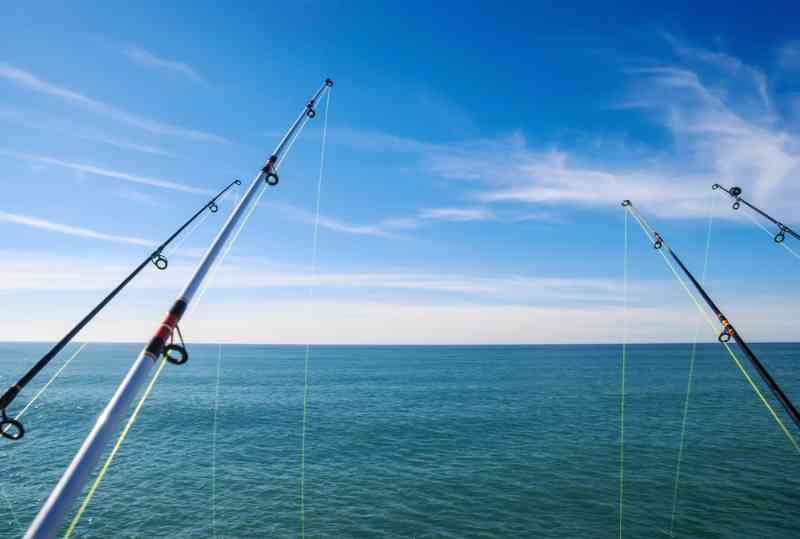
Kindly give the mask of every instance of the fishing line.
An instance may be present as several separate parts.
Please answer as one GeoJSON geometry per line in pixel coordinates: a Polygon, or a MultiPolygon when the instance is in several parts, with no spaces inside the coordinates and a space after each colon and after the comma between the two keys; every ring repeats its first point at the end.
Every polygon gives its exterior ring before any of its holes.
{"type": "Polygon", "coordinates": [[[622,539],[623,533],[623,514],[624,492],[624,416],[625,394],[625,373],[627,360],[628,334],[628,281],[629,237],[629,223],[628,212],[625,210],[624,227],[623,286],[623,302],[624,306],[623,317],[623,332],[622,359],[620,373],[620,442],[619,463],[620,467],[619,478],[619,538],[622,539]]]}
{"type": "Polygon", "coordinates": [[[217,274],[233,245],[236,241],[239,235],[249,220],[267,189],[265,184],[257,195],[253,204],[248,208],[240,225],[226,244],[218,262],[215,264],[206,280],[198,293],[197,300],[191,304],[187,312],[187,316],[195,311],[196,307],[201,303],[205,293],[209,287],[215,280],[217,274]]]}
{"type": "MultiPolygon", "coordinates": [[[[45,391],[74,359],[78,356],[89,343],[83,343],[64,363],[58,370],[39,390],[15,417],[15,421],[19,420],[34,403],[45,391]]],[[[17,527],[21,533],[25,533],[20,523],[4,485],[0,482],[0,491],[17,527]]],[[[4,426],[2,431],[7,433],[8,426],[4,426]]]]}
{"type": "MultiPolygon", "coordinates": [[[[750,212],[744,211],[743,214],[752,222],[757,226],[763,230],[769,237],[773,238],[774,234],[767,229],[764,225],[753,216],[750,212]]],[[[795,251],[784,242],[776,242],[785,249],[796,258],[800,261],[800,254],[795,251]]]]}
{"type": "MultiPolygon", "coordinates": [[[[89,344],[88,342],[81,345],[40,389],[14,418],[15,422],[19,420],[34,403],[49,387],[61,374],[65,369],[84,349],[89,344]]],[[[163,255],[169,257],[179,249],[183,244],[208,218],[213,212],[204,212],[201,218],[193,223],[189,230],[180,236],[179,240],[175,245],[164,250],[163,255]]],[[[224,194],[223,201],[231,194],[237,199],[240,188],[237,183],[235,191],[224,194]]],[[[2,432],[6,433],[11,429],[11,425],[6,424],[2,429],[2,432]]]]}
{"type": "MultiPolygon", "coordinates": [[[[180,248],[192,235],[208,218],[211,215],[207,211],[200,220],[196,222],[188,232],[180,237],[178,242],[172,247],[167,249],[164,256],[170,256],[178,251],[180,248]]],[[[226,194],[222,199],[223,200],[231,199],[234,201],[238,200],[240,192],[240,185],[236,184],[234,190],[226,194]]],[[[234,203],[231,207],[235,207],[234,203]]]]}
{"type": "MultiPolygon", "coordinates": [[[[746,380],[795,449],[800,453],[800,446],[777,413],[747,371],[727,341],[720,341],[746,380]]],[[[688,286],[677,270],[664,252],[664,249],[658,249],[658,251],[675,277],[692,300],[716,336],[717,328],[708,313],[688,286]]],[[[647,238],[652,242],[656,242],[656,238],[652,236],[649,231],[636,214],[632,212],[634,217],[640,225],[647,238]]]]}
{"type": "Polygon", "coordinates": [[[308,123],[308,117],[306,117],[301,124],[292,139],[290,140],[285,152],[279,159],[276,163],[275,170],[278,170],[290,153],[290,151],[307,123],[308,123]]]}
{"type": "Polygon", "coordinates": [[[64,370],[84,349],[89,343],[82,343],[79,347],[44,385],[39,390],[15,417],[15,420],[19,420],[34,403],[60,375],[64,370]]]}
{"type": "Polygon", "coordinates": [[[737,210],[744,204],[748,208],[773,224],[777,227],[777,232],[773,233],[769,233],[775,243],[783,243],[788,235],[800,241],[800,234],[791,228],[756,206],[746,200],[741,196],[743,191],[740,187],[736,186],[728,188],[716,183],[712,185],[712,190],[719,190],[727,194],[735,200],[732,206],[732,210],[737,210]]]}
{"type": "MultiPolygon", "coordinates": [[[[329,78],[319,87],[255,177],[226,222],[222,227],[196,269],[132,365],[113,396],[99,416],[77,453],[26,532],[25,538],[51,537],[57,534],[71,506],[90,477],[91,472],[102,453],[104,446],[120,424],[126,411],[142,387],[146,385],[145,393],[127,423],[89,493],[93,494],[128,432],[167,361],[177,364],[184,364],[189,358],[179,326],[189,307],[196,304],[197,294],[214,270],[219,268],[218,261],[229,251],[244,226],[239,226],[243,219],[248,220],[266,185],[277,185],[279,178],[275,171],[275,165],[304,120],[315,115],[314,104],[333,83],[329,78]],[[155,366],[156,372],[148,383],[148,375],[155,366]],[[174,342],[176,332],[181,344],[174,342]]],[[[86,498],[70,527],[71,534],[85,508],[90,500],[86,498]]]]}
{"type": "MultiPolygon", "coordinates": [[[[313,294],[316,277],[318,246],[318,235],[320,216],[321,192],[325,159],[328,119],[331,95],[331,90],[327,93],[320,158],[320,163],[317,186],[316,207],[313,233],[311,267],[311,279],[308,290],[309,300],[308,309],[310,322],[314,317],[314,298],[313,294]]],[[[301,436],[300,465],[300,525],[301,539],[305,538],[305,497],[304,493],[305,481],[305,445],[308,413],[309,373],[309,365],[311,345],[308,341],[305,348],[304,368],[303,410],[301,436]]]]}
{"type": "Polygon", "coordinates": [[[95,493],[100,483],[103,479],[132,426],[138,417],[140,411],[156,383],[167,361],[165,357],[160,360],[158,368],[150,381],[132,414],[129,418],[112,450],[91,486],[84,500],[64,535],[64,539],[68,539],[71,536],[95,493]]]}
{"type": "MultiPolygon", "coordinates": [[[[673,492],[673,501],[669,532],[670,537],[674,537],[674,525],[676,516],[679,487],[679,482],[685,442],[688,412],[693,381],[697,347],[701,325],[699,319],[695,324],[695,328],[694,335],[690,357],[686,394],[683,409],[683,414],[681,428],[680,443],[677,458],[673,492]]],[[[716,198],[712,196],[709,208],[709,212],[703,269],[701,276],[701,283],[705,284],[707,273],[715,202],[716,198]]]]}
{"type": "MultiPolygon", "coordinates": [[[[136,420],[143,405],[153,388],[167,360],[163,357],[154,375],[117,441],[115,445],[87,494],[85,499],[65,534],[64,539],[68,539],[74,530],[100,483],[108,470],[130,429],[136,420]]],[[[249,209],[241,225],[229,241],[223,254],[209,276],[208,282],[212,281],[230,249],[252,214],[266,188],[265,186],[258,195],[255,203],[249,209]]],[[[201,303],[203,291],[207,288],[207,284],[199,293],[197,301],[191,306],[195,307],[201,303]]]]}
{"type": "Polygon", "coordinates": [[[130,273],[65,335],[20,378],[0,396],[0,436],[12,440],[20,440],[25,434],[25,428],[20,421],[8,417],[7,410],[20,393],[60,352],[87,325],[147,266],[152,263],[160,270],[165,270],[168,266],[168,259],[162,252],[183,232],[204,213],[214,213],[218,211],[217,201],[234,185],[242,183],[238,180],[234,180],[201,207],[163,242],[153,251],[144,258],[134,270],[130,273]]]}
{"type": "MultiPolygon", "coordinates": [[[[83,350],[89,343],[82,343],[78,349],[70,356],[58,370],[39,390],[14,418],[17,422],[45,391],[59,376],[64,370],[83,350]]],[[[24,532],[11,503],[10,499],[4,486],[0,483],[2,487],[2,495],[20,532],[24,532]]],[[[4,433],[8,427],[4,427],[4,433]]]]}
{"type": "Polygon", "coordinates": [[[222,349],[222,344],[220,343],[217,363],[216,378],[216,384],[214,402],[212,437],[212,505],[212,536],[216,539],[216,453],[217,425],[220,383],[221,377],[222,349]]]}

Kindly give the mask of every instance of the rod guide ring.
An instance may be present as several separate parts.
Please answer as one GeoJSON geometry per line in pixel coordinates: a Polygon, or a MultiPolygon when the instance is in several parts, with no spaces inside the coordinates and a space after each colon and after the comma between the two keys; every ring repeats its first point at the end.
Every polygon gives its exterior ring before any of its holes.
{"type": "Polygon", "coordinates": [[[188,361],[188,353],[184,347],[180,345],[172,343],[166,346],[163,354],[167,361],[176,365],[182,365],[188,361]]]}
{"type": "Polygon", "coordinates": [[[168,262],[167,258],[160,254],[157,254],[152,260],[153,264],[160,270],[165,270],[168,266],[168,262]]]}
{"type": "Polygon", "coordinates": [[[0,419],[0,435],[11,440],[20,440],[25,434],[25,429],[21,422],[7,416],[4,409],[2,412],[2,419],[0,419]]]}
{"type": "Polygon", "coordinates": [[[216,213],[218,210],[218,206],[216,203],[212,202],[211,202],[208,207],[210,212],[212,213],[216,213]]]}
{"type": "Polygon", "coordinates": [[[268,172],[265,179],[267,183],[271,186],[275,186],[279,183],[279,179],[278,175],[274,172],[268,172]]]}

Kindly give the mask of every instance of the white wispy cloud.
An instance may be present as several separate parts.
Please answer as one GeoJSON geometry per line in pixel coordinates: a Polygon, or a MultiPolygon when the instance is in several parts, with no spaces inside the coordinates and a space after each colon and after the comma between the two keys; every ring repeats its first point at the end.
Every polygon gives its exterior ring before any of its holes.
{"type": "Polygon", "coordinates": [[[449,221],[461,222],[468,221],[483,221],[491,219],[495,217],[494,212],[486,208],[480,207],[469,207],[465,208],[447,207],[445,208],[428,208],[420,210],[418,214],[420,219],[430,220],[449,221]]]}
{"type": "MultiPolygon", "coordinates": [[[[676,306],[648,306],[624,308],[618,305],[583,307],[492,305],[470,303],[434,304],[428,302],[327,301],[315,301],[313,315],[296,301],[230,300],[221,301],[211,292],[203,297],[203,304],[181,323],[182,331],[196,342],[218,343],[323,344],[580,344],[619,343],[623,338],[621,327],[628,325],[628,342],[662,342],[685,343],[695,334],[697,315],[687,308],[676,306]]],[[[93,342],[146,341],[152,335],[153,325],[163,314],[163,297],[157,296],[146,302],[121,302],[112,306],[114,316],[102,316],[81,334],[84,339],[93,342]]],[[[36,325],[17,314],[31,308],[30,299],[20,300],[6,294],[3,299],[8,308],[0,310],[0,338],[23,340],[54,340],[63,334],[64,320],[81,314],[63,303],[38,312],[36,325]]],[[[767,308],[776,315],[774,320],[757,315],[760,310],[753,302],[753,309],[744,309],[738,325],[748,327],[748,336],[757,341],[784,341],[800,338],[797,325],[793,323],[794,305],[789,303],[769,303],[767,308]]],[[[716,335],[704,326],[700,335],[700,342],[716,342],[716,335]]]]}
{"type": "MultiPolygon", "coordinates": [[[[354,224],[321,214],[319,218],[318,222],[320,227],[334,232],[365,236],[385,237],[394,237],[394,235],[385,227],[380,224],[354,224]]],[[[318,221],[316,216],[311,212],[301,208],[292,205],[271,201],[262,203],[279,210],[292,219],[311,225],[318,221]]]]}
{"type": "Polygon", "coordinates": [[[184,192],[200,194],[214,194],[211,191],[168,180],[132,174],[90,164],[68,161],[50,157],[21,153],[9,150],[0,149],[0,154],[22,159],[41,164],[59,167],[82,173],[86,173],[149,186],[184,192]]]}
{"type": "MultiPolygon", "coordinates": [[[[112,242],[151,247],[156,246],[155,242],[148,240],[139,238],[109,234],[86,228],[71,226],[46,220],[31,216],[0,211],[0,221],[33,228],[55,232],[72,236],[112,242]]],[[[14,280],[7,284],[14,285],[14,280]]],[[[48,270],[52,270],[51,266],[48,270]]]]}
{"type": "MultiPolygon", "coordinates": [[[[223,267],[209,284],[209,288],[224,290],[246,290],[252,295],[264,290],[283,289],[300,291],[304,294],[311,285],[321,293],[339,295],[346,298],[361,292],[389,291],[444,296],[509,303],[529,302],[548,303],[557,302],[618,304],[622,301],[623,283],[619,279],[601,278],[572,278],[536,277],[521,275],[487,276],[452,273],[375,271],[323,272],[311,277],[304,269],[296,268],[277,270],[264,259],[249,257],[242,261],[233,257],[226,260],[223,267]]],[[[0,269],[0,289],[14,289],[91,290],[108,288],[116,282],[125,265],[109,260],[101,264],[90,263],[79,257],[31,253],[18,254],[0,269]]],[[[133,287],[147,289],[172,289],[179,288],[196,263],[192,258],[206,251],[202,249],[170,255],[170,272],[158,273],[158,279],[137,281],[133,287]]],[[[647,282],[629,283],[628,291],[632,294],[647,290],[653,296],[653,289],[668,288],[663,281],[652,280],[647,282]]],[[[44,228],[68,234],[73,228],[51,222],[44,228]]],[[[90,238],[110,240],[118,237],[91,231],[90,238]]],[[[28,221],[43,222],[34,218],[24,217],[28,221]]]]}
{"type": "Polygon", "coordinates": [[[52,133],[58,133],[85,140],[102,143],[122,149],[155,155],[171,157],[181,157],[175,153],[158,146],[133,142],[88,129],[84,126],[72,125],[65,127],[49,120],[32,121],[31,117],[43,115],[31,110],[21,110],[17,107],[0,106],[0,116],[20,126],[52,133]]]}
{"type": "MultiPolygon", "coordinates": [[[[409,239],[402,232],[431,225],[437,222],[450,223],[464,223],[482,221],[495,221],[503,223],[516,223],[526,221],[559,222],[561,218],[549,212],[539,211],[528,212],[512,211],[497,211],[482,206],[422,208],[409,215],[386,218],[373,223],[360,224],[352,223],[322,214],[319,218],[319,227],[339,233],[395,239],[409,239]]],[[[315,215],[307,210],[283,203],[269,202],[267,204],[281,211],[291,218],[309,225],[315,224],[315,215]]]]}
{"type": "Polygon", "coordinates": [[[119,192],[119,196],[124,199],[139,203],[151,207],[163,207],[163,205],[159,199],[148,194],[133,190],[126,189],[119,192]]]}
{"type": "MultiPolygon", "coordinates": [[[[708,200],[712,183],[742,186],[748,198],[796,221],[800,196],[800,135],[779,118],[767,76],[759,69],[726,54],[674,44],[680,63],[646,66],[628,70],[631,83],[630,93],[619,107],[640,110],[670,134],[674,141],[671,149],[654,151],[642,156],[640,151],[627,161],[608,163],[591,153],[550,147],[545,149],[531,147],[519,132],[501,138],[477,140],[437,147],[423,156],[427,168],[436,175],[472,186],[474,199],[490,204],[523,203],[552,209],[561,204],[588,207],[613,207],[627,198],[648,206],[653,213],[668,218],[704,217],[709,213],[708,200]]],[[[719,216],[734,218],[735,214],[719,204],[719,216]]]]}
{"type": "Polygon", "coordinates": [[[165,71],[178,74],[198,83],[206,84],[205,79],[190,65],[186,63],[162,58],[140,47],[132,46],[123,50],[123,53],[132,61],[142,66],[159,69],[165,71]]]}
{"type": "Polygon", "coordinates": [[[55,84],[45,80],[30,72],[7,64],[0,64],[0,77],[29,90],[60,98],[93,112],[146,131],[157,134],[175,136],[191,140],[221,143],[229,143],[222,137],[199,130],[180,127],[167,124],[133,114],[114,106],[92,98],[80,93],[55,84]]]}

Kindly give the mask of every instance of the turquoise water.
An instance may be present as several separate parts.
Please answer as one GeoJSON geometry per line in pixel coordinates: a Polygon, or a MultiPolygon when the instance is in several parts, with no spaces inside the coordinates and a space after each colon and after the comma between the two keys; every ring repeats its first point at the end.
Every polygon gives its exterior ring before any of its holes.
{"type": "MultiPolygon", "coordinates": [[[[321,347],[312,349],[306,464],[306,535],[310,537],[618,537],[620,346],[533,346],[529,347],[321,347]]],[[[79,537],[295,537],[299,535],[299,457],[303,388],[303,347],[223,346],[215,469],[212,465],[214,403],[218,346],[192,344],[190,361],[182,367],[168,365],[81,523],[79,537]]],[[[800,528],[800,455],[795,452],[719,345],[702,345],[699,349],[675,523],[676,537],[798,537],[800,528]]],[[[139,350],[139,345],[89,345],[25,416],[28,435],[19,443],[0,442],[3,466],[2,537],[20,536],[15,519],[27,526],[139,350]]],[[[624,537],[664,537],[671,520],[673,487],[690,345],[648,345],[631,347],[626,380],[624,537]]],[[[800,345],[759,345],[754,347],[790,394],[800,400],[800,345]]],[[[43,344],[0,344],[3,388],[46,348],[43,344]]],[[[24,394],[32,397],[40,380],[24,394]]]]}

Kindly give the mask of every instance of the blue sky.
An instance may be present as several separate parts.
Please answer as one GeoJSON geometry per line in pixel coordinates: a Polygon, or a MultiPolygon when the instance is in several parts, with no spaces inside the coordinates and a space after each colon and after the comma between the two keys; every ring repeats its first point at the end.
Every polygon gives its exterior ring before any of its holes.
{"type": "MultiPolygon", "coordinates": [[[[576,6],[406,3],[233,5],[143,2],[132,5],[49,4],[7,7],[0,25],[0,177],[5,195],[1,201],[0,339],[56,339],[135,263],[215,191],[236,177],[249,182],[313,90],[327,76],[333,77],[316,281],[309,273],[323,111],[306,129],[283,168],[281,184],[268,193],[185,328],[193,340],[239,342],[430,343],[618,342],[622,337],[623,198],[630,198],[699,275],[702,269],[707,219],[713,213],[708,288],[744,335],[754,340],[797,340],[798,262],[709,188],[713,182],[744,187],[746,196],[789,222],[797,222],[800,181],[800,35],[793,26],[798,8],[672,4],[668,8],[621,4],[576,6]],[[308,301],[311,282],[315,284],[313,313],[308,301]]],[[[168,272],[149,271],[82,335],[91,340],[143,340],[178,293],[223,218],[210,216],[173,256],[168,272]]],[[[630,265],[631,338],[642,342],[691,340],[697,318],[694,308],[640,233],[631,224],[630,265]]]]}

